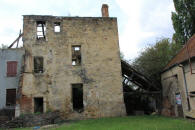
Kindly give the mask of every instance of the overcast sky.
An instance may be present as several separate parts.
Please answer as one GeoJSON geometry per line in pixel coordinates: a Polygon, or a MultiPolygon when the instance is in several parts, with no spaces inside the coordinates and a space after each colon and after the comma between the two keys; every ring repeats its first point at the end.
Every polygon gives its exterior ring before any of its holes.
{"type": "Polygon", "coordinates": [[[109,5],[109,11],[110,17],[118,17],[119,39],[120,49],[124,54],[126,59],[132,59],[138,56],[139,52],[145,47],[150,44],[154,44],[156,40],[162,37],[166,37],[171,38],[174,31],[172,25],[171,17],[171,13],[174,9],[173,0],[0,0],[0,15],[1,19],[0,24],[0,44],[10,45],[17,37],[20,29],[22,29],[22,15],[28,15],[32,14],[36,15],[45,15],[66,16],[97,17],[101,16],[101,6],[104,2],[109,5]]]}

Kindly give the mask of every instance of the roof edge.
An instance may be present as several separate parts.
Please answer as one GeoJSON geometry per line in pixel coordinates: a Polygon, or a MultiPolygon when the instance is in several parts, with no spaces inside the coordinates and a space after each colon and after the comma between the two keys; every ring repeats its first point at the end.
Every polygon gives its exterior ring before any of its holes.
{"type": "MultiPolygon", "coordinates": [[[[176,57],[180,54],[182,50],[186,48],[188,45],[189,43],[190,45],[191,41],[193,41],[195,38],[195,33],[186,43],[179,51],[167,64],[164,68],[163,71],[167,70],[176,64],[178,64],[186,61],[188,59],[186,59],[181,62],[172,64],[173,65],[168,66],[169,63],[176,57]]],[[[191,58],[195,57],[193,56],[191,57],[189,58],[191,58]]]]}

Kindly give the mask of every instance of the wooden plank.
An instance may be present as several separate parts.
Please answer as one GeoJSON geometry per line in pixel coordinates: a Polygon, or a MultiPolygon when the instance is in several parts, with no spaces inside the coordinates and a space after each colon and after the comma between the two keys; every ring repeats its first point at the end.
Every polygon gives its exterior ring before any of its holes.
{"type": "Polygon", "coordinates": [[[11,48],[23,35],[23,33],[19,35],[19,37],[7,48],[11,48]]]}
{"type": "MultiPolygon", "coordinates": [[[[16,49],[17,47],[18,49],[19,40],[18,38],[17,43],[16,49]]],[[[21,31],[20,29],[19,36],[21,35],[21,31]]]]}
{"type": "Polygon", "coordinates": [[[15,106],[16,102],[16,89],[7,89],[6,92],[6,106],[15,106]]]}

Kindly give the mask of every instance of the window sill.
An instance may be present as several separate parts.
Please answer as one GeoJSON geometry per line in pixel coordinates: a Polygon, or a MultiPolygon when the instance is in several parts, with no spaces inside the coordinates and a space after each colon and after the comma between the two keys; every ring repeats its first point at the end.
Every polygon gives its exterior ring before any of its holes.
{"type": "Polygon", "coordinates": [[[72,65],[73,67],[78,66],[82,66],[80,65],[72,65]]]}
{"type": "Polygon", "coordinates": [[[37,76],[43,76],[44,75],[44,71],[43,73],[35,73],[34,71],[34,75],[37,76]]]}
{"type": "Polygon", "coordinates": [[[15,75],[6,75],[6,77],[17,77],[17,75],[13,74],[15,75]]]}

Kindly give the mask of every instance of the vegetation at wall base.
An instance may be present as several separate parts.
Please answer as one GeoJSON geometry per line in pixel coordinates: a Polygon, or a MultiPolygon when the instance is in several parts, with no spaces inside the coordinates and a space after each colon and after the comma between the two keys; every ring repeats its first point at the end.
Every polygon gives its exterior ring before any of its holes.
{"type": "MultiPolygon", "coordinates": [[[[173,118],[158,116],[129,116],[127,117],[122,117],[104,118],[96,119],[84,120],[72,122],[61,124],[54,128],[51,128],[51,130],[194,130],[195,128],[195,123],[194,123],[189,120],[187,120],[179,118],[173,118]]],[[[20,128],[14,130],[29,130],[33,128],[24,128],[18,129],[20,128]]]]}

